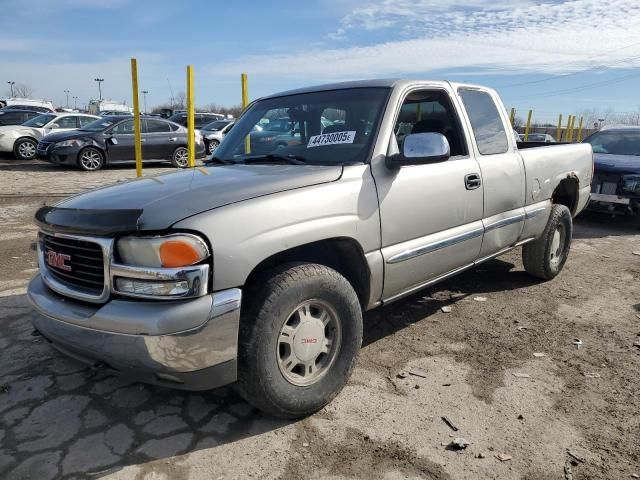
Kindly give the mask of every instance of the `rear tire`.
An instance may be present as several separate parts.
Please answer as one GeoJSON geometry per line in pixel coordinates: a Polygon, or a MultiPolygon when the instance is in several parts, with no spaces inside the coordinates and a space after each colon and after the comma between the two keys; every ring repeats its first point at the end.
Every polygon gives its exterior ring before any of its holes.
{"type": "Polygon", "coordinates": [[[179,147],[175,149],[175,150],[172,156],[172,165],[177,168],[186,168],[188,165],[188,152],[186,147],[179,147]]]}
{"type": "Polygon", "coordinates": [[[36,141],[30,138],[19,138],[14,144],[14,155],[20,160],[29,160],[34,159],[36,155],[37,143],[36,141]]]}
{"type": "Polygon", "coordinates": [[[563,205],[556,204],[552,206],[551,213],[547,224],[541,236],[537,239],[524,245],[522,252],[525,270],[532,276],[546,280],[551,280],[560,273],[568,257],[572,236],[572,218],[569,209],[563,205]]]}
{"type": "Polygon", "coordinates": [[[348,281],[334,269],[318,264],[288,264],[266,275],[245,293],[248,303],[244,306],[240,327],[238,381],[236,388],[247,401],[268,414],[283,418],[299,418],[316,412],[332,400],[345,385],[355,365],[362,340],[362,314],[357,295],[348,281]]]}
{"type": "Polygon", "coordinates": [[[81,150],[78,156],[78,165],[82,170],[89,171],[96,171],[100,169],[104,166],[104,155],[99,149],[92,147],[87,147],[81,150]]]}

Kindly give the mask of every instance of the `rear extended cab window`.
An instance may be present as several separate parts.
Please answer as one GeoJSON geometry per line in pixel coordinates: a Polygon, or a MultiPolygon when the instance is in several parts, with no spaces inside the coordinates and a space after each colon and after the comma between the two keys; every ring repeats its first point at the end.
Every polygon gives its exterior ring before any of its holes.
{"type": "Polygon", "coordinates": [[[460,88],[458,91],[469,118],[476,143],[480,154],[485,155],[499,154],[507,152],[509,145],[504,125],[497,107],[492,97],[486,92],[474,89],[464,88],[460,88]]]}

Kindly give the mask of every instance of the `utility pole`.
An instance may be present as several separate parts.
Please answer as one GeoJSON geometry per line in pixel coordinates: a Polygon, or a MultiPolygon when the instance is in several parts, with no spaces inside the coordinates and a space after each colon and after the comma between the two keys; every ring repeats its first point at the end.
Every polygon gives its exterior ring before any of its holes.
{"type": "Polygon", "coordinates": [[[102,97],[101,84],[104,80],[103,78],[94,78],[94,81],[98,82],[99,92],[99,101],[102,101],[102,97]]]}
{"type": "Polygon", "coordinates": [[[69,93],[71,93],[70,90],[64,90],[64,92],[66,95],[66,108],[69,108],[69,93]]]}
{"type": "Polygon", "coordinates": [[[78,96],[74,96],[72,97],[74,101],[74,109],[78,110],[77,109],[77,101],[79,97],[78,96]]]}
{"type": "Polygon", "coordinates": [[[147,94],[150,92],[147,90],[142,90],[141,92],[143,95],[144,101],[143,99],[144,107],[144,113],[147,114],[147,94]]]}
{"type": "Polygon", "coordinates": [[[10,84],[11,96],[12,97],[14,96],[13,89],[13,85],[17,82],[13,81],[9,81],[6,83],[10,84]]]}

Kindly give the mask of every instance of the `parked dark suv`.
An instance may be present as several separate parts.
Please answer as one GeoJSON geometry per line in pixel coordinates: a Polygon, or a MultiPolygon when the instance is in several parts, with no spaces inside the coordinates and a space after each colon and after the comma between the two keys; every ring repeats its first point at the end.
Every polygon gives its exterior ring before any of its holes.
{"type": "MultiPolygon", "coordinates": [[[[132,117],[108,116],[92,122],[78,130],[70,132],[53,133],[42,138],[36,152],[38,157],[54,164],[79,166],[82,170],[93,171],[100,169],[106,164],[125,163],[135,163],[134,142],[134,121],[132,117]]],[[[182,168],[187,166],[187,129],[167,120],[156,118],[141,118],[142,136],[142,155],[144,161],[152,161],[165,160],[170,161],[176,167],[182,168]]],[[[196,131],[196,155],[201,156],[205,153],[201,135],[196,131]]]]}
{"type": "MultiPolygon", "coordinates": [[[[194,113],[194,124],[196,129],[199,129],[204,126],[214,121],[219,120],[224,120],[223,116],[219,114],[207,113],[194,113]]],[[[183,112],[179,112],[181,113],[176,113],[169,117],[168,120],[176,123],[183,126],[187,127],[187,114],[183,112]]]]}
{"type": "Polygon", "coordinates": [[[11,125],[20,125],[29,120],[43,114],[38,111],[30,110],[6,109],[0,109],[0,126],[11,125]]]}

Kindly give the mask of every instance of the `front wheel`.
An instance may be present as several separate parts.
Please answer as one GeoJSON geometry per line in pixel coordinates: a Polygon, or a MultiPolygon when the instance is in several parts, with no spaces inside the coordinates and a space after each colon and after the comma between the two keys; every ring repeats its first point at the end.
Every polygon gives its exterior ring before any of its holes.
{"type": "Polygon", "coordinates": [[[186,168],[188,164],[188,153],[187,148],[183,147],[177,147],[172,156],[172,165],[177,168],[186,168]]]}
{"type": "Polygon", "coordinates": [[[219,142],[216,140],[210,140],[207,147],[208,154],[212,154],[215,152],[219,145],[219,142]]]}
{"type": "Polygon", "coordinates": [[[528,243],[523,246],[523,261],[525,269],[530,275],[546,280],[551,280],[560,273],[568,257],[572,236],[572,217],[568,207],[557,204],[552,206],[551,213],[547,224],[541,236],[534,241],[528,243]]]}
{"type": "Polygon", "coordinates": [[[247,401],[267,413],[282,418],[297,418],[314,413],[332,400],[346,384],[355,364],[362,340],[362,314],[357,295],[348,281],[332,268],[316,264],[289,264],[269,275],[257,287],[246,292],[248,304],[242,311],[239,348],[238,391],[247,401]]]}
{"type": "Polygon", "coordinates": [[[14,154],[18,159],[23,160],[30,160],[36,157],[37,142],[35,140],[28,138],[23,138],[17,140],[14,145],[14,154]]]}
{"type": "Polygon", "coordinates": [[[95,148],[91,147],[87,147],[80,152],[78,159],[78,164],[81,169],[87,171],[94,171],[98,170],[103,167],[104,163],[104,157],[103,153],[99,150],[95,148]]]}

